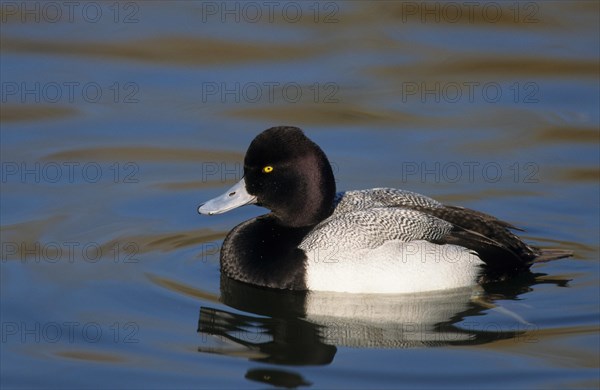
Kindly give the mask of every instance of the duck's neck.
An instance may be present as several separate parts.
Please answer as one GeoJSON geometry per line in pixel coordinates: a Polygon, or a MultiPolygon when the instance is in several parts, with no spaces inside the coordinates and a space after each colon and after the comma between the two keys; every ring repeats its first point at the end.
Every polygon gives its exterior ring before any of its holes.
{"type": "Polygon", "coordinates": [[[291,205],[284,211],[274,211],[273,215],[276,219],[279,225],[291,228],[301,228],[314,226],[330,216],[333,211],[333,196],[330,200],[320,199],[322,200],[309,199],[305,202],[303,204],[291,205]]]}

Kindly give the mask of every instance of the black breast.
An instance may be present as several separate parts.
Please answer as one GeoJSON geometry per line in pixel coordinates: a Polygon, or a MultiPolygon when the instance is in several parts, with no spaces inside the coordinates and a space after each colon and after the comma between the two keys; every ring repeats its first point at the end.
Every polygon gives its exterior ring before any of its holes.
{"type": "Polygon", "coordinates": [[[268,214],[242,223],[234,228],[225,238],[221,251],[221,272],[227,276],[236,280],[256,285],[273,288],[297,290],[307,290],[305,275],[307,257],[304,252],[297,247],[311,227],[297,228],[292,228],[279,225],[272,216],[268,214]]]}

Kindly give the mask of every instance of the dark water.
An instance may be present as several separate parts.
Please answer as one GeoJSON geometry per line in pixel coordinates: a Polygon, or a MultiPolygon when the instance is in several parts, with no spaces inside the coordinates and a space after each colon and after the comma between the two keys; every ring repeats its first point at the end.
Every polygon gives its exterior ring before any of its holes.
{"type": "Polygon", "coordinates": [[[597,1],[479,2],[167,2],[1,2],[1,244],[1,387],[116,388],[264,388],[270,385],[321,388],[599,388],[599,288],[599,6],[597,1]],[[220,281],[217,250],[225,234],[239,222],[265,211],[253,206],[210,219],[196,214],[196,205],[222,191],[241,176],[240,162],[248,144],[259,131],[279,123],[300,126],[325,150],[333,164],[339,189],[398,187],[425,193],[439,200],[485,211],[526,229],[522,236],[535,245],[574,250],[574,258],[537,265],[530,276],[486,288],[404,296],[288,295],[220,281]]]}

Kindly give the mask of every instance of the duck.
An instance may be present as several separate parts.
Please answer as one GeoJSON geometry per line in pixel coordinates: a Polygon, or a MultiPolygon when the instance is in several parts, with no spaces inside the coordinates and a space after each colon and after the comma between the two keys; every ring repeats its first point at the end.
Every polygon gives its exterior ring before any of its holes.
{"type": "Polygon", "coordinates": [[[238,224],[226,236],[220,249],[220,271],[225,277],[256,286],[283,290],[394,294],[454,289],[506,280],[530,269],[533,264],[571,256],[572,252],[559,249],[543,249],[528,245],[512,232],[522,230],[485,213],[462,207],[443,204],[429,197],[403,189],[383,188],[337,192],[332,166],[323,150],[296,126],[276,126],[263,131],[252,140],[245,154],[242,179],[223,194],[200,205],[197,212],[204,215],[218,215],[251,204],[267,208],[270,212],[238,224]]]}

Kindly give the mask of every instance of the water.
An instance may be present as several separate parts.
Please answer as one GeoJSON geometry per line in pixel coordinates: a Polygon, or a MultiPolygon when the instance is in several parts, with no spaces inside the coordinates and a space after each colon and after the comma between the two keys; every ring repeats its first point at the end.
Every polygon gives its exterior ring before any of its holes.
{"type": "Polygon", "coordinates": [[[268,386],[327,388],[597,388],[599,384],[599,134],[599,5],[594,1],[431,3],[399,2],[244,3],[198,2],[1,2],[1,19],[2,303],[1,381],[3,387],[117,388],[264,388],[268,386]],[[220,281],[218,250],[224,235],[237,223],[265,212],[254,206],[211,218],[196,215],[197,204],[222,192],[240,176],[243,153],[259,131],[279,123],[299,126],[326,151],[333,165],[339,190],[386,186],[410,189],[446,202],[485,211],[526,229],[522,237],[536,245],[574,250],[574,258],[534,266],[534,274],[483,289],[383,297],[278,293],[220,281]]]}

